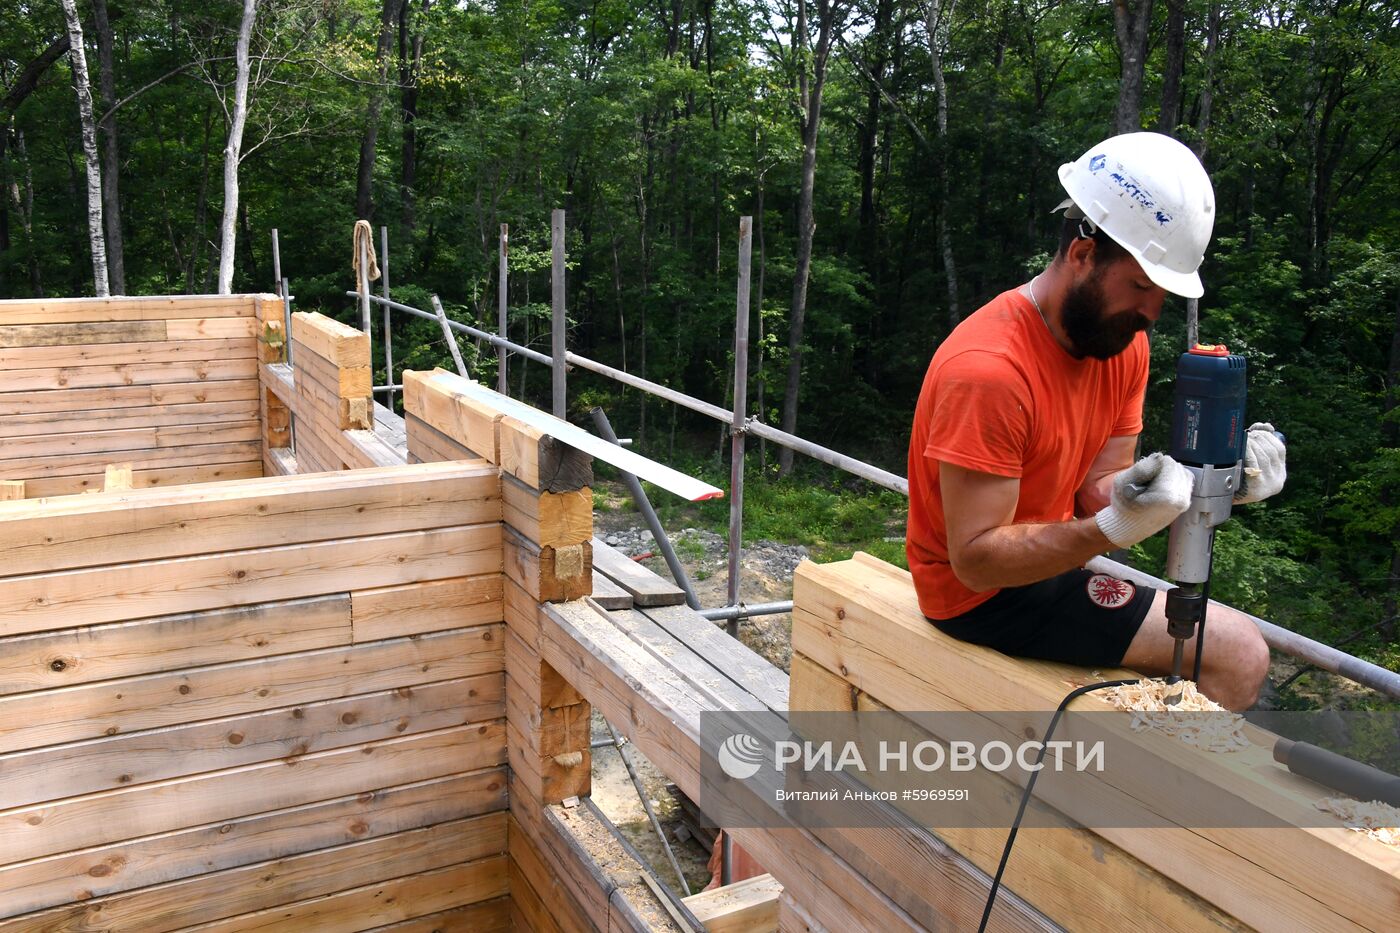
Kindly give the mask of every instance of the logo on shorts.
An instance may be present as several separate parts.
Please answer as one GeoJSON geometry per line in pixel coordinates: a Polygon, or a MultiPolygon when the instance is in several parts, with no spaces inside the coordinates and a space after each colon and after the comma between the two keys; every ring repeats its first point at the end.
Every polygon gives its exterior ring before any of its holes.
{"type": "Polygon", "coordinates": [[[1093,604],[1106,609],[1117,609],[1129,603],[1135,594],[1135,587],[1132,583],[1104,574],[1096,574],[1087,581],[1087,593],[1093,604]]]}

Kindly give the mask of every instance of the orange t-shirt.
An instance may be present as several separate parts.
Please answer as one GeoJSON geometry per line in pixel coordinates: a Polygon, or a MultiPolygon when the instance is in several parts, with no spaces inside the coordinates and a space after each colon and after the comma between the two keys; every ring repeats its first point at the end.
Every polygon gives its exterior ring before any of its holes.
{"type": "Polygon", "coordinates": [[[993,596],[997,590],[975,592],[959,582],[949,563],[945,520],[939,481],[939,463],[944,461],[973,471],[1021,479],[1015,523],[1053,523],[1074,518],[1074,496],[1110,437],[1140,434],[1149,358],[1146,334],[1139,333],[1125,351],[1106,361],[1074,358],[1057,343],[1032,303],[1018,289],[1004,292],[959,324],[937,350],[928,369],[918,402],[912,430],[908,469],[910,502],[906,549],[922,612],[933,619],[958,617],[993,596]]]}

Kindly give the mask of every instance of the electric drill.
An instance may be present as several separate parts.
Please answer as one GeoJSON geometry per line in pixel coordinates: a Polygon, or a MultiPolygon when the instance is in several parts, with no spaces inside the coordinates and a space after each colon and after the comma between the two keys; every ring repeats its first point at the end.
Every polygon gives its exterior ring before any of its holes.
{"type": "MultiPolygon", "coordinates": [[[[1245,434],[1246,366],[1244,357],[1230,354],[1226,347],[1197,345],[1181,356],[1177,366],[1170,455],[1193,473],[1193,490],[1190,507],[1171,524],[1165,576],[1176,585],[1168,593],[1165,607],[1169,633],[1175,640],[1171,676],[1168,683],[1180,682],[1184,645],[1203,626],[1208,596],[1215,528],[1230,518],[1233,498],[1242,483],[1245,434]]],[[[1197,663],[1193,678],[1199,680],[1200,646],[1204,637],[1203,630],[1198,641],[1197,663]]]]}

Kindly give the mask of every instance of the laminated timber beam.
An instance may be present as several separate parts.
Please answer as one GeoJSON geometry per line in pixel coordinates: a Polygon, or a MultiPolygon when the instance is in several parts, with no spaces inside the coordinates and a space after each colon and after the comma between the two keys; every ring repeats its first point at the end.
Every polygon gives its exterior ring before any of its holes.
{"type": "MultiPolygon", "coordinates": [[[[1375,930],[1388,927],[1400,906],[1400,852],[1338,826],[1318,828],[1313,803],[1325,790],[1284,771],[1270,759],[1273,736],[1246,724],[1253,746],[1227,756],[1198,751],[1167,735],[1132,733],[1127,715],[1116,714],[1107,702],[1091,695],[1076,701],[1075,710],[1104,710],[1101,726],[1142,751],[1118,767],[1076,774],[1077,779],[1097,782],[1093,794],[1046,796],[1045,801],[1091,826],[1096,814],[1075,811],[1086,803],[1132,807],[1161,816],[1161,801],[1206,794],[1243,815],[1256,814],[1258,828],[1095,828],[1098,835],[1241,922],[1254,927],[1311,930],[1375,930]]],[[[854,560],[821,566],[805,562],[795,576],[794,650],[892,709],[931,711],[1002,711],[995,725],[999,738],[1019,740],[1042,729],[1045,716],[1087,672],[1070,666],[1013,658],[943,636],[921,616],[909,574],[863,554],[854,560]]]]}

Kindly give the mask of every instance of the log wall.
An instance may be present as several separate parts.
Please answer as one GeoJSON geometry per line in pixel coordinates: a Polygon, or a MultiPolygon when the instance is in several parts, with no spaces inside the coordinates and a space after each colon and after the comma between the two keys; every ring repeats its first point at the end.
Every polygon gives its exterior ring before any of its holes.
{"type": "MultiPolygon", "coordinates": [[[[368,335],[318,313],[293,313],[291,344],[263,343],[260,369],[260,403],[264,427],[261,455],[267,475],[326,472],[406,463],[406,455],[387,440],[382,425],[376,425],[368,335]]],[[[280,332],[280,305],[274,310],[278,320],[265,320],[264,329],[273,333],[280,332]]]]}
{"type": "Polygon", "coordinates": [[[131,464],[133,485],[139,488],[262,476],[257,368],[260,321],[264,306],[282,308],[276,296],[241,295],[18,301],[0,303],[0,481],[23,481],[25,497],[55,496],[102,489],[107,465],[131,464]]]}
{"type": "Polygon", "coordinates": [[[355,931],[421,918],[421,929],[503,930],[509,926],[506,696],[499,477],[494,466],[474,461],[242,481],[47,501],[0,502],[0,528],[8,554],[0,582],[0,930],[113,929],[153,932],[178,929],[355,931]]]}

